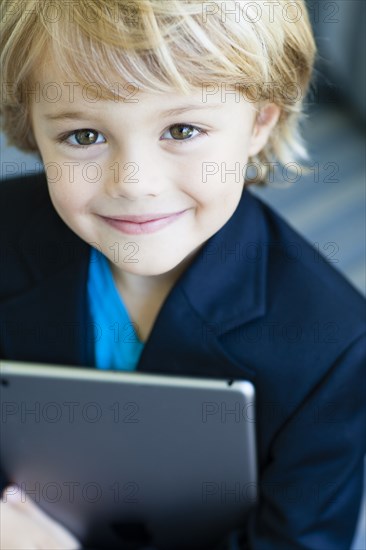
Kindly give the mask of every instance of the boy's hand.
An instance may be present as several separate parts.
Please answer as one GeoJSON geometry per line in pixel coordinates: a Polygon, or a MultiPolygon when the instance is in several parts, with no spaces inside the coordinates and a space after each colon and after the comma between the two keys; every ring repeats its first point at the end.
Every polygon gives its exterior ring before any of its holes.
{"type": "Polygon", "coordinates": [[[5,488],[2,494],[0,502],[0,546],[1,550],[77,550],[83,548],[78,540],[64,527],[59,524],[49,516],[28,496],[17,485],[12,485],[5,488]]]}

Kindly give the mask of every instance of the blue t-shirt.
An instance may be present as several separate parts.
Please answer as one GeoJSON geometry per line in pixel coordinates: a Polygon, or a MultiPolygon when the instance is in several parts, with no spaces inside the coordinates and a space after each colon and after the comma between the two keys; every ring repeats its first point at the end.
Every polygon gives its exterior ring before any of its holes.
{"type": "Polygon", "coordinates": [[[110,266],[106,257],[93,247],[91,251],[87,286],[88,292],[88,299],[91,317],[94,324],[94,348],[96,367],[102,369],[134,370],[137,364],[144,345],[139,339],[120,295],[115,285],[110,266]]]}

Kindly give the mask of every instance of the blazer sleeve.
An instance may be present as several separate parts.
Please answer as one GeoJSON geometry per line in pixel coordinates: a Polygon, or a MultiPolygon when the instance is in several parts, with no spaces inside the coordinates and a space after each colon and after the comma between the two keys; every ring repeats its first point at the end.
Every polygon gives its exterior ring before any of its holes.
{"type": "Polygon", "coordinates": [[[261,474],[259,485],[259,505],[250,516],[246,532],[247,544],[240,547],[254,550],[297,550],[301,549],[334,550],[350,548],[355,530],[362,496],[363,478],[363,458],[365,453],[366,417],[365,411],[366,361],[366,334],[353,342],[331,367],[318,385],[314,387],[291,417],[287,418],[272,442],[269,462],[261,474]]]}

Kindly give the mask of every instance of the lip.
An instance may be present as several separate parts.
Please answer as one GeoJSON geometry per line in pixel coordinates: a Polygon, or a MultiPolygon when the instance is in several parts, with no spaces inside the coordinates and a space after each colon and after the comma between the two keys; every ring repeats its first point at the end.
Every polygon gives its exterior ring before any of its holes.
{"type": "Polygon", "coordinates": [[[178,211],[180,212],[162,213],[154,214],[138,215],[134,215],[126,216],[128,215],[120,216],[101,216],[106,218],[115,220],[122,221],[137,223],[143,223],[156,220],[161,219],[175,215],[180,213],[184,211],[178,211]]]}
{"type": "Polygon", "coordinates": [[[181,217],[188,209],[182,211],[170,214],[159,214],[140,216],[107,217],[104,216],[100,216],[107,224],[124,233],[137,235],[138,234],[152,233],[172,223],[181,217]],[[133,220],[140,220],[138,221],[131,221],[133,220]]]}

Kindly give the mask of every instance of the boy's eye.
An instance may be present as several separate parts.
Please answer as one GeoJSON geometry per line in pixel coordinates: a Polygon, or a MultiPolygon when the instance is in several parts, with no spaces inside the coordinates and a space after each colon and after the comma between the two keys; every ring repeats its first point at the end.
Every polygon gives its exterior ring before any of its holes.
{"type": "Polygon", "coordinates": [[[182,141],[180,142],[190,141],[194,132],[197,132],[194,137],[198,134],[204,134],[206,133],[203,129],[187,124],[184,123],[180,124],[176,124],[170,127],[164,134],[168,133],[172,136],[174,141],[182,141]]]}
{"type": "Polygon", "coordinates": [[[58,140],[60,143],[64,143],[72,147],[87,147],[91,145],[103,143],[106,142],[102,135],[102,134],[92,129],[81,129],[59,136],[58,140]],[[104,141],[98,141],[98,136],[103,138],[104,141]]]}
{"type": "Polygon", "coordinates": [[[89,145],[93,144],[97,142],[97,138],[96,137],[98,133],[93,130],[87,129],[82,129],[84,130],[79,130],[74,134],[76,140],[79,145],[89,145]]]}

